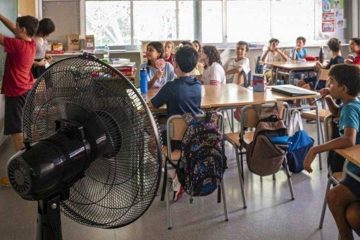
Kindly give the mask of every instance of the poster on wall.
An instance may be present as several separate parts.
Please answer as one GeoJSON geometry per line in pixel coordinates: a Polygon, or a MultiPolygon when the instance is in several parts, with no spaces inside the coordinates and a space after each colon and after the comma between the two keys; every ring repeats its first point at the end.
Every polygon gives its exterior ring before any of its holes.
{"type": "Polygon", "coordinates": [[[322,16],[322,21],[325,22],[333,22],[335,19],[335,14],[331,12],[326,12],[328,13],[323,13],[322,16]]]}
{"type": "Polygon", "coordinates": [[[335,26],[334,22],[323,22],[322,25],[322,32],[334,32],[335,30],[335,26]]]}
{"type": "Polygon", "coordinates": [[[344,31],[343,31],[346,26],[346,22],[344,18],[344,0],[321,0],[321,11],[322,9],[321,18],[321,22],[320,35],[319,33],[320,38],[324,39],[332,38],[330,37],[335,37],[342,38],[343,34],[344,31]]]}

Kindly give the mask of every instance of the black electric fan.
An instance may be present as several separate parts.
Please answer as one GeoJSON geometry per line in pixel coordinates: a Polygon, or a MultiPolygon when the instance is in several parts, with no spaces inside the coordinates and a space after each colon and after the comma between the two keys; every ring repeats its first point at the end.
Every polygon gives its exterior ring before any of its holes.
{"type": "Polygon", "coordinates": [[[26,148],[10,158],[8,165],[8,174],[10,182],[15,191],[24,199],[38,201],[37,239],[48,240],[62,240],[60,217],[60,209],[70,218],[84,225],[102,228],[118,228],[131,223],[140,217],[150,206],[158,189],[161,171],[161,155],[159,149],[159,139],[155,121],[146,103],[136,89],[120,72],[87,54],[81,56],[65,59],[54,64],[38,79],[29,93],[25,104],[23,118],[23,129],[26,148]],[[155,151],[151,151],[151,146],[155,146],[155,151]]]}

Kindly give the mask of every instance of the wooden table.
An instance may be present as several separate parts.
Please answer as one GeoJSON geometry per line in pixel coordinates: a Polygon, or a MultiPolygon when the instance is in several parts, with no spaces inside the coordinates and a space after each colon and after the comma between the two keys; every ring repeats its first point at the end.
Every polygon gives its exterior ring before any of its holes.
{"type": "Polygon", "coordinates": [[[284,74],[291,76],[292,73],[294,72],[311,71],[315,69],[316,62],[314,61],[293,61],[289,62],[276,62],[268,63],[272,66],[274,73],[275,71],[275,80],[278,80],[278,75],[279,73],[284,74]]]}
{"type": "Polygon", "coordinates": [[[341,149],[336,149],[335,151],[346,159],[346,161],[344,167],[344,172],[349,175],[353,178],[360,182],[360,178],[351,172],[349,172],[347,168],[348,162],[350,162],[354,164],[359,167],[360,167],[360,146],[359,144],[349,148],[341,149]]]}

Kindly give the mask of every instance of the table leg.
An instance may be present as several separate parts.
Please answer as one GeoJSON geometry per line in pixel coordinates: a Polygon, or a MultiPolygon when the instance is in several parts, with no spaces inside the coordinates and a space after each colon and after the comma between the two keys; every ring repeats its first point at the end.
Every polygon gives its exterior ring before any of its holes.
{"type": "MultiPolygon", "coordinates": [[[[321,125],[320,120],[318,104],[315,104],[316,115],[316,119],[317,135],[317,144],[319,145],[321,144],[320,131],[320,126],[321,128],[320,123],[321,125]]],[[[322,169],[322,160],[321,153],[319,153],[319,167],[321,171],[322,169]]]]}

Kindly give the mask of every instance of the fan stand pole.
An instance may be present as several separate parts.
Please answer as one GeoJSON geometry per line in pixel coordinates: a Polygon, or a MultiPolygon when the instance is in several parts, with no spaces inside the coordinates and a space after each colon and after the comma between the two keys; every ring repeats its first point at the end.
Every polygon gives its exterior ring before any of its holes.
{"type": "Polygon", "coordinates": [[[62,240],[61,224],[60,211],[60,197],[59,195],[49,199],[39,200],[38,203],[38,212],[37,227],[36,240],[62,240]]]}

